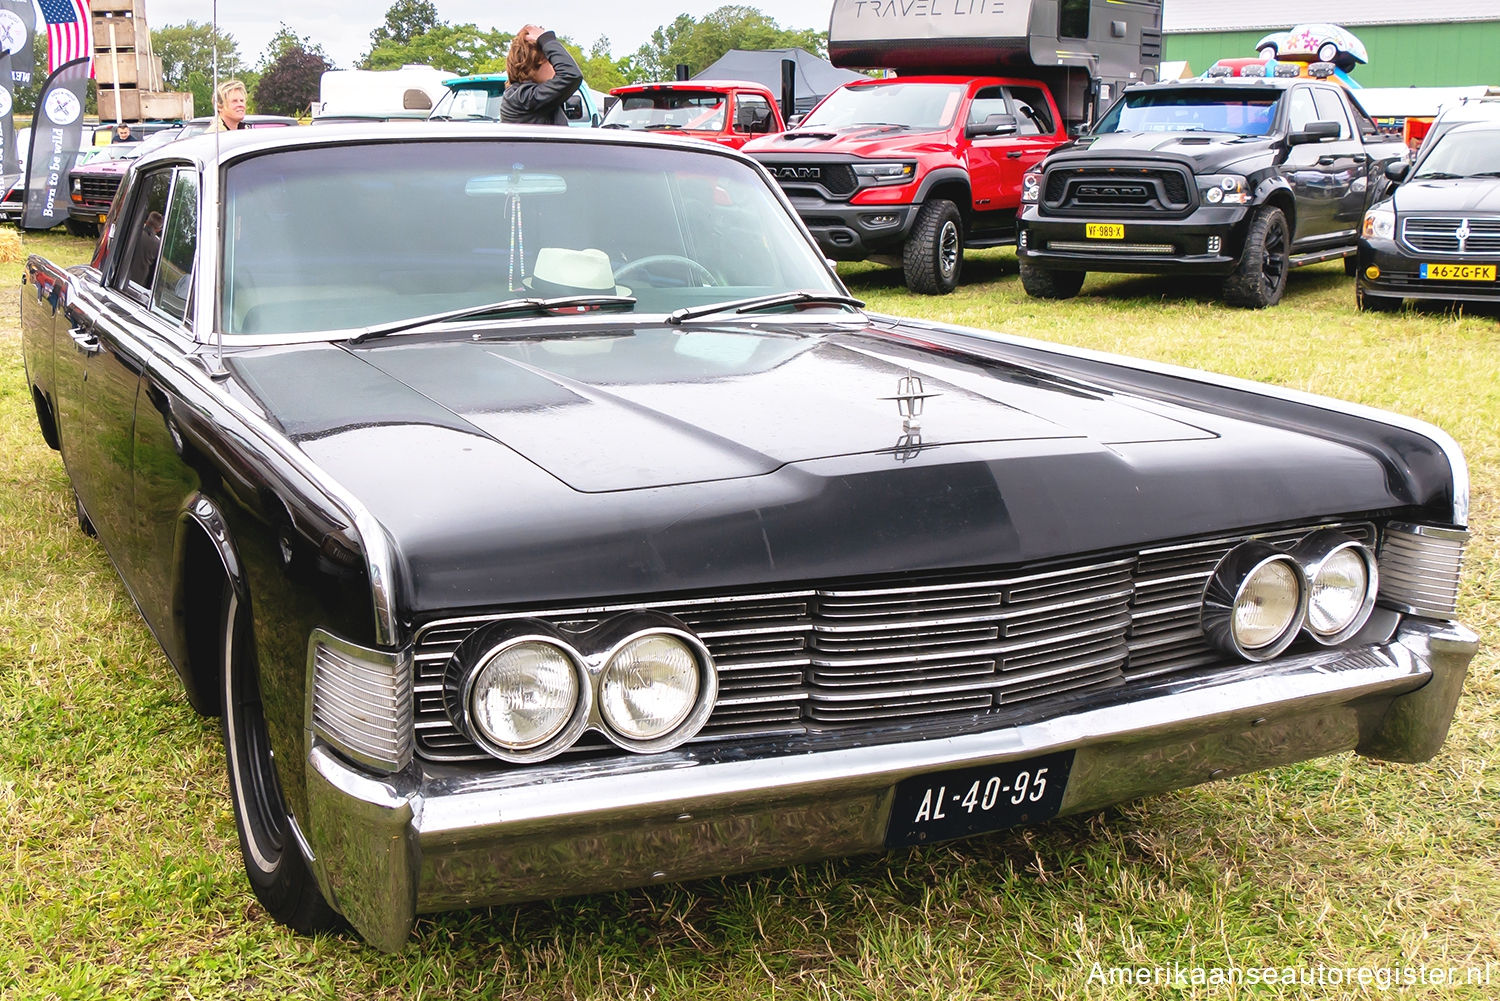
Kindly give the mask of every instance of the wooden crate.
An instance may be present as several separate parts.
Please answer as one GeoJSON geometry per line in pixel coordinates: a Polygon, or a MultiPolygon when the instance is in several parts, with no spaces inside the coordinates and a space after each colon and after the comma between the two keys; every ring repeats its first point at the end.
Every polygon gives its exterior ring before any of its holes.
{"type": "Polygon", "coordinates": [[[92,0],[89,6],[94,14],[106,13],[127,14],[139,18],[145,18],[145,5],[144,0],[92,0]]]}
{"type": "Polygon", "coordinates": [[[101,89],[117,84],[146,89],[157,89],[161,77],[160,58],[147,56],[143,53],[116,50],[113,54],[107,49],[95,52],[95,81],[101,89]]]}
{"type": "Polygon", "coordinates": [[[145,20],[132,17],[111,17],[99,16],[97,9],[92,21],[93,44],[97,53],[109,51],[112,36],[114,47],[118,50],[149,50],[150,32],[145,20]]]}
{"type": "Polygon", "coordinates": [[[127,121],[188,119],[193,117],[193,94],[184,92],[143,91],[130,88],[122,88],[117,92],[114,88],[100,87],[98,93],[99,117],[101,121],[112,122],[118,119],[127,121]],[[116,108],[118,92],[118,114],[116,108]]]}

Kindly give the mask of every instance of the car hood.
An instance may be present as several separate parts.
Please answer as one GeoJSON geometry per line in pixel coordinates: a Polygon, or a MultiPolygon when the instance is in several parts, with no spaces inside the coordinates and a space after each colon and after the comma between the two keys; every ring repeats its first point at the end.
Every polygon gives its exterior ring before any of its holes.
{"type": "Polygon", "coordinates": [[[820,329],[759,323],[752,327],[574,327],[568,336],[376,342],[353,348],[327,344],[252,350],[227,359],[239,383],[310,457],[367,506],[393,540],[409,611],[803,581],[907,569],[1001,565],[1307,517],[1310,512],[1369,510],[1392,504],[1388,473],[1376,459],[1353,448],[1286,430],[1112,392],[1025,367],[925,345],[921,332],[841,325],[820,329]]]}
{"type": "Polygon", "coordinates": [[[1500,178],[1414,179],[1402,183],[1393,194],[1396,210],[1401,213],[1424,212],[1473,212],[1500,214],[1500,178]]]}
{"type": "Polygon", "coordinates": [[[857,125],[834,129],[821,129],[815,126],[800,126],[796,129],[753,140],[742,148],[744,152],[772,157],[778,154],[842,154],[861,157],[887,157],[902,153],[916,153],[951,149],[945,130],[917,130],[897,125],[857,125]]]}
{"type": "Polygon", "coordinates": [[[1081,137],[1073,143],[1059,148],[1049,160],[1049,164],[1076,155],[1097,159],[1112,156],[1127,158],[1138,156],[1166,157],[1191,164],[1197,172],[1211,172],[1268,149],[1273,141],[1266,137],[1248,137],[1222,133],[1198,132],[1121,132],[1081,137]]]}

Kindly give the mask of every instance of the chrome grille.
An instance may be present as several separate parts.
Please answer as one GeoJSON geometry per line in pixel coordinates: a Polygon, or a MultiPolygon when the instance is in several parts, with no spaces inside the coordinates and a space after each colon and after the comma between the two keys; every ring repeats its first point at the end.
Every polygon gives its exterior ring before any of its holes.
{"type": "Polygon", "coordinates": [[[93,176],[85,174],[77,175],[80,185],[80,193],[84,203],[108,209],[121,183],[123,175],[113,175],[93,176]]]}
{"type": "MultiPolygon", "coordinates": [[[[1219,560],[1246,535],[1148,549],[1102,561],[1061,565],[1038,571],[913,576],[860,587],[838,586],[769,594],[570,608],[439,621],[422,627],[416,636],[416,726],[420,753],[433,759],[480,759],[483,755],[451,726],[442,704],[442,673],[453,650],[474,628],[507,618],[539,618],[576,631],[625,611],[650,608],[673,614],[693,629],[713,654],[719,675],[719,699],[698,740],[801,734],[817,729],[870,726],[948,714],[980,712],[1061,693],[1096,689],[1226,661],[1204,641],[1199,623],[1203,588],[1219,560]]],[[[1372,524],[1309,526],[1253,536],[1286,548],[1316,527],[1335,527],[1370,545],[1376,537],[1372,524]]]]}
{"type": "Polygon", "coordinates": [[[1427,217],[1413,216],[1402,219],[1402,240],[1408,247],[1419,252],[1445,254],[1500,255],[1500,218],[1427,217]]]}

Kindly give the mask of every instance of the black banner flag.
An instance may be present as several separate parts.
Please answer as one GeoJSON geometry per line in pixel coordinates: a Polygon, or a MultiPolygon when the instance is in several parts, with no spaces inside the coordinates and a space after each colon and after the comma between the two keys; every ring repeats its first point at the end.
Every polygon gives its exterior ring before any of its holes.
{"type": "Polygon", "coordinates": [[[82,144],[84,103],[90,70],[90,58],[80,58],[61,66],[49,76],[40,96],[34,118],[26,172],[26,199],[22,228],[46,230],[68,218],[68,176],[82,144]]]}

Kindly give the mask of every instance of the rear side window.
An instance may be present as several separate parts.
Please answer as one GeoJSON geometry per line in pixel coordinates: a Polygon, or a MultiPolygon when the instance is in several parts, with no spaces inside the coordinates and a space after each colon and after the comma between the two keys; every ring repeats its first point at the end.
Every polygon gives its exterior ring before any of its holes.
{"type": "Polygon", "coordinates": [[[1312,90],[1319,121],[1336,121],[1340,126],[1340,139],[1349,139],[1352,133],[1344,103],[1337,94],[1323,88],[1316,88],[1312,90]]]}
{"type": "Polygon", "coordinates": [[[1039,88],[1013,87],[1009,88],[1017,121],[1017,131],[1019,135],[1051,134],[1056,130],[1050,112],[1046,96],[1039,88]]]}
{"type": "Polygon", "coordinates": [[[153,309],[180,322],[186,318],[195,258],[199,208],[197,178],[195,172],[186,169],[177,171],[173,182],[163,236],[161,253],[151,299],[153,309]]]}

